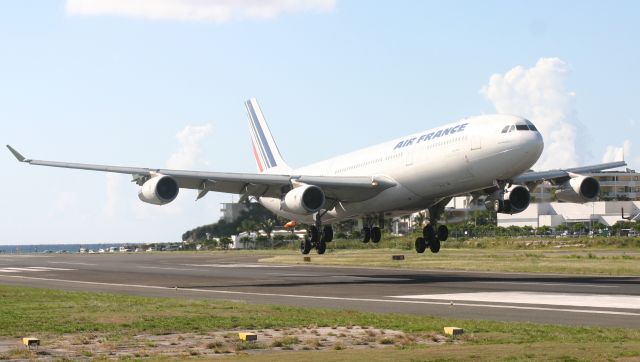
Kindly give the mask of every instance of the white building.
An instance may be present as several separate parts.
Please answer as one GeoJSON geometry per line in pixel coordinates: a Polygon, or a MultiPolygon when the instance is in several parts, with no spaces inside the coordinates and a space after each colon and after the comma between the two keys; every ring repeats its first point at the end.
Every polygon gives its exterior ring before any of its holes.
{"type": "Polygon", "coordinates": [[[620,221],[624,221],[622,213],[624,209],[624,216],[640,222],[640,201],[599,201],[582,204],[553,202],[533,203],[524,211],[520,213],[511,215],[507,214],[498,214],[498,226],[505,227],[512,226],[528,226],[537,227],[544,226],[555,227],[559,225],[564,224],[599,222],[605,225],[611,226],[620,221]]]}

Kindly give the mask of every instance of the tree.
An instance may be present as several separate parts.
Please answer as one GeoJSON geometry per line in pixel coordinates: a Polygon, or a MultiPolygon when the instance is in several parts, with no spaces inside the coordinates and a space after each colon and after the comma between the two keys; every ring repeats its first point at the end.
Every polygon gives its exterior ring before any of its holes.
{"type": "Polygon", "coordinates": [[[578,223],[573,224],[572,229],[573,232],[576,233],[580,233],[580,234],[584,232],[585,228],[585,224],[580,222],[578,223]]]}
{"type": "Polygon", "coordinates": [[[260,225],[261,229],[263,230],[269,239],[271,239],[271,235],[275,227],[276,223],[275,219],[270,218],[263,221],[260,225]]]}
{"type": "Polygon", "coordinates": [[[414,215],[414,222],[417,226],[418,229],[422,229],[422,228],[425,223],[427,219],[426,214],[424,211],[420,211],[415,217],[414,215]]]}

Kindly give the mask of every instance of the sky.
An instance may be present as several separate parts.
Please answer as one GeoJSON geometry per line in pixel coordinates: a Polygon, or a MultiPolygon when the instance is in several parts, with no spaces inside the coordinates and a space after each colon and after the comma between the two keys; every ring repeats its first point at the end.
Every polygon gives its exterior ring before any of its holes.
{"type": "MultiPolygon", "coordinates": [[[[640,1],[545,1],[527,2],[493,1],[235,0],[18,0],[0,2],[0,138],[30,158],[115,165],[255,173],[243,100],[257,97],[281,152],[291,167],[301,166],[343,153],[470,116],[500,112],[521,115],[533,121],[543,133],[546,148],[535,170],[574,166],[624,159],[634,168],[640,169],[640,46],[640,1]]],[[[184,231],[219,220],[221,203],[235,199],[229,194],[210,193],[196,203],[196,191],[182,190],[176,202],[160,207],[138,201],[138,188],[128,176],[20,165],[8,151],[0,154],[0,244],[21,244],[179,241],[184,231]]]]}

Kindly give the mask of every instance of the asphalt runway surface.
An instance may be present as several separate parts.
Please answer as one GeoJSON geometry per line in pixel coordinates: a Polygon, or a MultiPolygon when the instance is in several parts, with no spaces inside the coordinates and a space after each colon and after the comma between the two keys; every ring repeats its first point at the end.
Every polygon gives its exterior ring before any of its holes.
{"type": "Polygon", "coordinates": [[[0,284],[42,287],[69,290],[94,291],[150,296],[204,299],[218,299],[309,307],[325,307],[338,309],[439,316],[466,319],[480,319],[595,326],[640,327],[640,277],[575,276],[544,274],[469,272],[432,270],[416,270],[331,266],[263,264],[257,260],[262,257],[236,253],[194,254],[166,253],[10,255],[0,253],[0,284]]]}

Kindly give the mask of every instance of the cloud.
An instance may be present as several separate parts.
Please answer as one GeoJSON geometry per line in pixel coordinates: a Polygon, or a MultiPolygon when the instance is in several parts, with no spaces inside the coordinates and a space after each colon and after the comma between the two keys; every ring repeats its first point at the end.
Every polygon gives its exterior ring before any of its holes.
{"type": "Polygon", "coordinates": [[[198,155],[201,141],[212,132],[212,124],[207,124],[203,126],[193,126],[189,125],[175,135],[180,144],[180,148],[173,154],[169,158],[166,163],[168,169],[187,169],[192,168],[198,155]]]}
{"type": "MultiPolygon", "coordinates": [[[[128,181],[130,176],[108,173],[106,177],[106,201],[102,211],[103,216],[113,219],[120,217],[139,220],[157,219],[164,216],[173,216],[181,214],[185,201],[195,201],[195,194],[186,193],[184,189],[180,190],[178,198],[169,204],[161,206],[147,204],[139,200],[130,187],[139,187],[128,181]]],[[[211,133],[214,126],[210,124],[199,126],[188,125],[178,132],[175,136],[179,143],[179,148],[166,160],[166,167],[170,169],[193,169],[196,164],[200,163],[198,157],[200,153],[202,141],[211,133]]]]}
{"type": "Polygon", "coordinates": [[[608,146],[602,158],[603,163],[609,162],[620,161],[624,159],[628,159],[631,154],[631,148],[632,144],[630,140],[625,140],[622,147],[612,146],[608,146]]]}
{"type": "Polygon", "coordinates": [[[518,115],[528,118],[540,129],[545,141],[545,149],[535,168],[542,169],[575,166],[588,151],[584,150],[578,150],[576,145],[578,137],[583,138],[579,133],[584,132],[577,117],[573,102],[575,94],[566,90],[565,83],[570,73],[570,69],[567,63],[557,58],[542,58],[532,67],[517,66],[504,74],[493,74],[490,78],[489,83],[479,91],[492,102],[497,112],[518,115]]]}
{"type": "Polygon", "coordinates": [[[330,11],[334,9],[336,0],[66,0],[66,14],[85,16],[97,16],[102,15],[136,17],[157,20],[170,20],[216,22],[224,22],[241,19],[273,19],[284,13],[291,13],[309,11],[330,11]]]}

